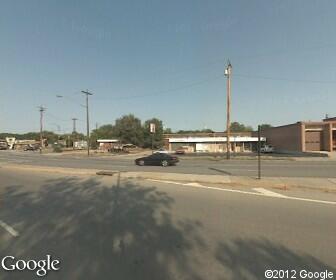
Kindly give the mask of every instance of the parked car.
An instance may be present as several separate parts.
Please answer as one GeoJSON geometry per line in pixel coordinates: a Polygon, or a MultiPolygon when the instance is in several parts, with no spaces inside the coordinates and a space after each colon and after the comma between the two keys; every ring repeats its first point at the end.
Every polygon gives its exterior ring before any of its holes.
{"type": "Polygon", "coordinates": [[[156,165],[165,167],[170,165],[174,165],[179,162],[179,160],[176,156],[172,156],[164,153],[155,153],[151,155],[146,157],[139,158],[135,160],[135,164],[138,165],[142,166],[147,165],[156,165]]]}
{"type": "Polygon", "coordinates": [[[154,153],[160,153],[167,154],[170,152],[164,149],[165,148],[160,148],[160,149],[153,152],[154,153]]]}
{"type": "Polygon", "coordinates": [[[6,141],[2,140],[0,140],[0,150],[7,150],[8,149],[8,145],[6,141]]]}
{"type": "Polygon", "coordinates": [[[24,147],[24,151],[35,151],[39,150],[39,146],[37,145],[28,145],[24,147]]]}
{"type": "Polygon", "coordinates": [[[260,148],[260,152],[265,153],[273,153],[274,151],[274,147],[270,145],[264,145],[264,146],[260,148]]]}

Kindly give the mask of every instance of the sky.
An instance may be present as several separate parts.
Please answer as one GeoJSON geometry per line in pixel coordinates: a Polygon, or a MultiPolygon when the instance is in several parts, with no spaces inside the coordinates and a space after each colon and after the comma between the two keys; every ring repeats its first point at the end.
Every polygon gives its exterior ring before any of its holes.
{"type": "Polygon", "coordinates": [[[226,124],[226,79],[223,74],[228,58],[232,65],[232,106],[231,119],[255,127],[262,123],[281,125],[299,121],[320,120],[326,115],[336,116],[336,19],[335,15],[336,1],[330,0],[229,0],[111,1],[65,0],[31,1],[2,0],[0,11],[0,132],[26,132],[39,130],[39,112],[37,107],[41,105],[47,108],[44,117],[44,129],[64,133],[72,131],[72,118],[78,118],[77,129],[81,132],[85,132],[85,98],[81,91],[88,90],[94,94],[89,99],[91,128],[105,124],[110,124],[123,115],[132,113],[144,121],[153,117],[162,119],[164,126],[174,130],[207,128],[223,132],[226,124]],[[59,99],[56,95],[65,96],[59,99]]]}

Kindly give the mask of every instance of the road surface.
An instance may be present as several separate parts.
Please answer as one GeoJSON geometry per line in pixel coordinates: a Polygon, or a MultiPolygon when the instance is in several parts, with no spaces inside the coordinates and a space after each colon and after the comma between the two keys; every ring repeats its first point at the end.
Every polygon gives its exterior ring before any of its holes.
{"type": "MultiPolygon", "coordinates": [[[[37,152],[0,151],[0,164],[23,164],[62,167],[109,170],[130,171],[154,171],[193,174],[233,175],[257,177],[257,160],[225,160],[217,161],[203,158],[195,159],[180,157],[180,163],[176,166],[172,166],[168,168],[144,166],[146,167],[134,166],[134,156],[114,157],[101,157],[93,156],[89,158],[81,156],[64,156],[60,154],[42,155],[37,152]]],[[[262,163],[262,175],[270,177],[305,177],[328,178],[336,178],[336,161],[326,160],[299,161],[285,160],[264,160],[262,163]]]]}
{"type": "MultiPolygon", "coordinates": [[[[248,188],[240,192],[234,192],[203,188],[196,185],[184,185],[144,180],[119,181],[113,177],[69,177],[62,175],[45,174],[22,172],[5,172],[0,170],[0,242],[0,257],[9,255],[26,260],[33,259],[37,260],[42,259],[48,254],[60,261],[61,270],[49,272],[46,279],[92,279],[155,280],[160,279],[221,280],[225,279],[256,280],[265,279],[264,271],[268,269],[281,269],[299,272],[303,270],[317,272],[327,270],[336,273],[336,226],[335,221],[336,205],[251,194],[254,190],[248,188]]],[[[8,272],[0,271],[0,279],[36,279],[34,272],[8,272]]],[[[304,192],[316,200],[321,199],[320,194],[304,192]]],[[[288,193],[287,196],[301,195],[297,193],[288,193]]]]}

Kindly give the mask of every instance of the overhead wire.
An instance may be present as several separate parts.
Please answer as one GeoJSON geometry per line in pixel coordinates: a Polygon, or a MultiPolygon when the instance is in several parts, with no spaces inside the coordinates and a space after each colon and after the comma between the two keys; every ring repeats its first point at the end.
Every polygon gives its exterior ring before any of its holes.
{"type": "Polygon", "coordinates": [[[278,81],[296,82],[299,83],[315,83],[332,84],[336,83],[336,81],[328,80],[317,80],[299,79],[294,79],[278,77],[264,76],[255,75],[239,74],[232,74],[232,77],[244,78],[253,79],[260,79],[278,81]]]}

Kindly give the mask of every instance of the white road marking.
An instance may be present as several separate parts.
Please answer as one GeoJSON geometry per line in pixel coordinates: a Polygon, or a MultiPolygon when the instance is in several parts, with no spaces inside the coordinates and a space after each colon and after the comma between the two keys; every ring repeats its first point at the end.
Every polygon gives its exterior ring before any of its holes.
{"type": "Polygon", "coordinates": [[[0,226],[2,227],[13,236],[15,237],[19,236],[19,233],[10,226],[4,222],[0,220],[0,226]]]}
{"type": "Polygon", "coordinates": [[[185,183],[170,181],[151,179],[146,179],[149,181],[158,182],[163,183],[180,185],[185,186],[201,188],[206,189],[216,190],[220,191],[238,193],[252,195],[257,196],[261,196],[265,197],[282,199],[291,200],[310,202],[323,204],[336,205],[336,201],[327,201],[323,200],[309,199],[297,197],[281,196],[282,195],[275,196],[265,195],[267,194],[253,192],[245,191],[230,189],[215,187],[211,187],[202,185],[198,183],[185,183]]]}
{"type": "Polygon", "coordinates": [[[336,184],[336,179],[334,178],[328,178],[329,181],[335,184],[336,184]]]}
{"type": "Polygon", "coordinates": [[[262,188],[254,188],[252,189],[267,196],[278,197],[288,197],[286,196],[272,191],[262,188]]]}

